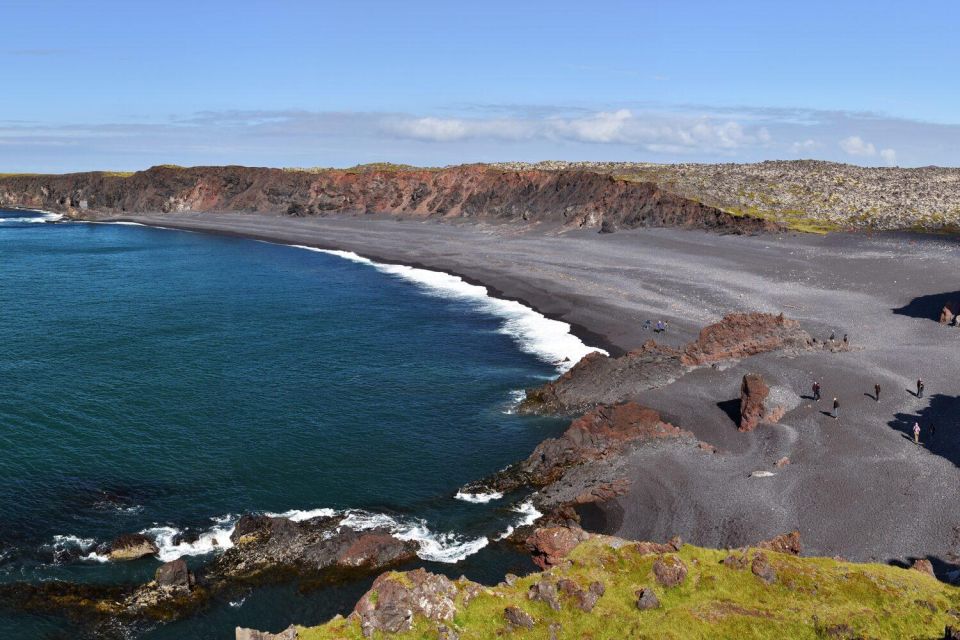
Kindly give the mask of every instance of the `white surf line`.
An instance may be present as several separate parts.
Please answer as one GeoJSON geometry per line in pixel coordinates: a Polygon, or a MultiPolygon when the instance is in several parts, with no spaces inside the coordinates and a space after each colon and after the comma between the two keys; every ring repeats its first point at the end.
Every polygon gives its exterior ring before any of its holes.
{"type": "Polygon", "coordinates": [[[323,249],[302,245],[286,245],[297,248],[336,256],[353,262],[370,266],[383,273],[400,278],[412,283],[429,295],[468,302],[475,305],[477,309],[499,317],[503,322],[498,332],[511,337],[520,349],[556,366],[561,373],[569,369],[587,354],[593,352],[608,353],[601,349],[588,346],[570,332],[571,326],[567,323],[549,318],[531,308],[516,301],[501,299],[491,295],[486,287],[468,283],[460,277],[443,272],[397,264],[379,263],[349,251],[323,249]]]}

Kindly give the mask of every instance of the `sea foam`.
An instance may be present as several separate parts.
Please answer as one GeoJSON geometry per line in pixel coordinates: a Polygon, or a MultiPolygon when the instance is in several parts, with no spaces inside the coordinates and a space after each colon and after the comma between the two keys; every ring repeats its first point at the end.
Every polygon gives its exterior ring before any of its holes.
{"type": "Polygon", "coordinates": [[[465,282],[461,277],[437,271],[396,264],[379,263],[349,251],[322,249],[301,245],[290,245],[298,248],[333,255],[353,262],[370,266],[383,273],[411,282],[427,294],[467,302],[475,306],[478,310],[493,314],[503,320],[499,332],[511,337],[520,349],[556,366],[561,372],[566,371],[587,354],[596,351],[606,354],[603,350],[587,346],[577,337],[570,332],[571,326],[564,322],[551,319],[519,302],[492,297],[486,287],[465,282]]]}
{"type": "Polygon", "coordinates": [[[0,224],[7,223],[43,223],[56,222],[62,220],[64,215],[52,212],[38,212],[42,215],[19,217],[0,217],[0,224]]]}

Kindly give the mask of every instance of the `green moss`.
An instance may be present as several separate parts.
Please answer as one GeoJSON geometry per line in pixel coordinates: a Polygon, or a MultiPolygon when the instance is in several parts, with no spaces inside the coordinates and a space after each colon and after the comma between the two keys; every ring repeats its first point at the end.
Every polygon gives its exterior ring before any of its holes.
{"type": "MultiPolygon", "coordinates": [[[[752,639],[819,638],[845,630],[859,638],[939,637],[946,625],[960,622],[949,610],[960,609],[960,591],[919,572],[875,564],[856,564],[821,558],[802,558],[767,552],[767,556],[778,576],[775,584],[766,586],[747,569],[728,568],[721,563],[728,552],[685,546],[677,554],[690,570],[684,583],[669,590],[656,584],[651,569],[657,556],[638,554],[630,544],[615,550],[600,537],[581,544],[570,556],[571,564],[548,571],[549,579],[570,578],[585,587],[595,580],[603,582],[607,590],[591,613],[582,612],[565,598],[560,612],[525,597],[531,584],[545,577],[541,574],[526,576],[512,585],[485,589],[465,606],[461,604],[452,623],[463,640],[478,640],[498,637],[506,628],[502,612],[506,606],[519,606],[538,622],[532,630],[515,629],[509,637],[546,639],[550,623],[560,624],[562,638],[752,639]],[[637,589],[651,586],[663,605],[658,610],[640,611],[635,607],[637,589]]],[[[360,639],[362,635],[357,621],[339,618],[321,626],[299,630],[303,640],[360,639]]],[[[390,637],[402,640],[436,638],[436,624],[417,619],[413,630],[390,637]]]]}

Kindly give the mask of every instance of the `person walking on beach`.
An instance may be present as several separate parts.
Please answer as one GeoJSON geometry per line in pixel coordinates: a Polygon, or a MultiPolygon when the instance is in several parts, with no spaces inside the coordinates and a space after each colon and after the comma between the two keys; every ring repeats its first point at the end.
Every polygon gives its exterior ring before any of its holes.
{"type": "Polygon", "coordinates": [[[840,404],[838,400],[835,396],[833,400],[833,405],[832,416],[835,420],[839,419],[840,404]]]}
{"type": "Polygon", "coordinates": [[[914,440],[915,444],[919,444],[919,438],[921,430],[919,423],[915,422],[913,426],[913,432],[914,440]]]}
{"type": "Polygon", "coordinates": [[[651,329],[652,324],[651,320],[647,319],[644,323],[642,327],[642,329],[646,331],[651,329]]]}
{"type": "Polygon", "coordinates": [[[816,402],[821,400],[821,386],[818,381],[814,381],[812,387],[813,398],[816,402]]]}
{"type": "Polygon", "coordinates": [[[656,324],[655,332],[659,333],[664,331],[665,330],[665,326],[663,321],[662,320],[658,320],[656,324]]]}
{"type": "Polygon", "coordinates": [[[917,395],[918,399],[923,397],[924,388],[924,384],[922,380],[923,379],[918,379],[917,382],[917,395]]]}
{"type": "Polygon", "coordinates": [[[876,402],[879,402],[879,398],[881,389],[880,385],[878,383],[874,385],[874,397],[876,402]]]}

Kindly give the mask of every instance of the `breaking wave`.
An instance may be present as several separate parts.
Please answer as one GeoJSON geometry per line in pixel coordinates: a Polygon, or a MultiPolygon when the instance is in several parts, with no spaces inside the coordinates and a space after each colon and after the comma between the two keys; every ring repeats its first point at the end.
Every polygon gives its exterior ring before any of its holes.
{"type": "Polygon", "coordinates": [[[571,333],[569,324],[551,319],[516,301],[492,297],[486,287],[468,283],[460,277],[442,272],[396,264],[379,263],[349,251],[322,249],[301,245],[290,245],[298,248],[333,255],[353,262],[370,266],[383,273],[403,279],[416,285],[427,294],[468,302],[478,309],[501,318],[502,322],[499,332],[511,337],[520,349],[556,366],[561,372],[566,371],[587,354],[596,351],[606,354],[603,350],[587,346],[581,340],[571,333]]]}

